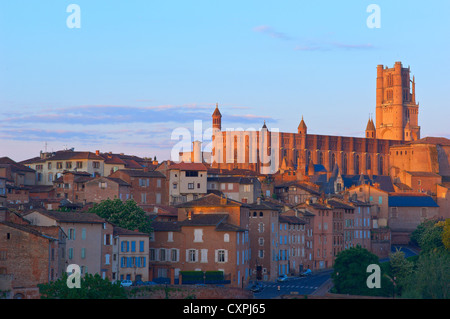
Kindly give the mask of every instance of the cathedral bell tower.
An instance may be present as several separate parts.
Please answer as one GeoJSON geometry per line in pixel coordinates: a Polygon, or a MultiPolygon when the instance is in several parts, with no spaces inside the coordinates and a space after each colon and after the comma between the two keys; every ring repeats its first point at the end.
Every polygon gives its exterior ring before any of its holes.
{"type": "Polygon", "coordinates": [[[221,128],[221,120],[222,116],[220,112],[218,107],[218,103],[216,103],[216,107],[214,112],[212,116],[212,126],[213,130],[218,129],[220,132],[221,128]]]}
{"type": "Polygon", "coordinates": [[[415,100],[415,78],[411,82],[410,75],[410,68],[403,68],[401,62],[396,62],[393,68],[389,68],[382,65],[377,66],[376,110],[376,138],[383,139],[406,141],[408,140],[412,141],[420,139],[420,127],[418,123],[419,104],[415,100]]]}

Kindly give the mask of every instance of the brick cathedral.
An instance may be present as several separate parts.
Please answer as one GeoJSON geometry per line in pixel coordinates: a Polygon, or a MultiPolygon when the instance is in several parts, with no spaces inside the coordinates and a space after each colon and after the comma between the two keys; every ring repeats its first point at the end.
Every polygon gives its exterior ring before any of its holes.
{"type": "Polygon", "coordinates": [[[296,133],[280,132],[273,132],[264,124],[260,131],[222,131],[222,116],[217,105],[212,117],[213,131],[211,166],[215,168],[228,169],[248,169],[263,173],[273,173],[279,170],[292,170],[300,176],[305,175],[315,166],[320,165],[328,172],[333,172],[337,167],[342,175],[357,175],[361,174],[388,175],[389,163],[389,151],[391,146],[420,139],[420,127],[418,123],[418,114],[419,106],[415,100],[415,79],[410,79],[410,68],[403,68],[401,62],[396,62],[393,68],[389,68],[382,65],[377,65],[376,98],[376,120],[369,119],[365,132],[365,137],[350,137],[308,134],[306,124],[302,117],[296,133]]]}

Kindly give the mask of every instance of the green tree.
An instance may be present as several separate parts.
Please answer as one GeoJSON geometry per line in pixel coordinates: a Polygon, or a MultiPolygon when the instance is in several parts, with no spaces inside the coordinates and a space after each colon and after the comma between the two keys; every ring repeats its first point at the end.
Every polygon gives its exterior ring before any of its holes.
{"type": "Polygon", "coordinates": [[[367,285],[367,279],[372,274],[367,272],[367,267],[372,264],[376,264],[379,265],[379,260],[377,256],[366,249],[359,246],[341,251],[336,257],[334,267],[334,271],[331,276],[333,281],[334,287],[333,292],[341,294],[361,295],[370,296],[390,296],[392,291],[392,284],[388,278],[382,274],[387,272],[382,268],[381,275],[381,288],[369,288],[367,285]]]}
{"type": "Polygon", "coordinates": [[[438,223],[434,223],[425,229],[419,239],[419,245],[422,250],[426,252],[430,251],[434,249],[441,249],[445,246],[444,245],[442,240],[443,228],[442,224],[438,223]]]}
{"type": "Polygon", "coordinates": [[[395,279],[395,285],[396,295],[400,295],[403,289],[407,283],[414,269],[414,263],[406,259],[405,260],[405,255],[402,251],[398,250],[397,251],[389,255],[390,277],[391,279],[395,279]]]}
{"type": "Polygon", "coordinates": [[[41,299],[126,299],[127,297],[125,290],[119,283],[112,283],[107,279],[102,279],[99,274],[91,275],[93,274],[85,274],[80,281],[80,288],[69,288],[67,285],[68,274],[64,272],[62,278],[45,284],[39,284],[38,287],[41,295],[41,299]]]}
{"type": "Polygon", "coordinates": [[[442,241],[446,250],[450,252],[450,218],[447,218],[444,223],[442,237],[442,241]]]}
{"type": "Polygon", "coordinates": [[[135,230],[137,229],[141,232],[150,233],[152,232],[151,221],[142,208],[140,208],[134,200],[128,200],[124,202],[119,199],[108,199],[94,205],[87,213],[94,213],[112,223],[120,227],[131,230],[135,230]]]}
{"type": "Polygon", "coordinates": [[[416,269],[409,278],[403,293],[401,297],[409,298],[432,299],[446,299],[450,298],[450,255],[446,250],[435,248],[436,249],[421,253],[418,260],[416,269]]]}
{"type": "Polygon", "coordinates": [[[418,225],[417,227],[412,233],[410,237],[410,242],[411,244],[416,246],[420,246],[420,242],[423,234],[428,228],[432,227],[435,223],[435,221],[433,220],[426,220],[418,225]]]}

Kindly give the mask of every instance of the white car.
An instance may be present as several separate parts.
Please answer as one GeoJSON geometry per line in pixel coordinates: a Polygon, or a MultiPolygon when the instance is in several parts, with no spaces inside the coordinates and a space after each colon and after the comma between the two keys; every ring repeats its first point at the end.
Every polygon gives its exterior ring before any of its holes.
{"type": "Polygon", "coordinates": [[[121,281],[121,286],[123,287],[127,287],[132,286],[132,281],[130,280],[125,280],[121,281]]]}
{"type": "Polygon", "coordinates": [[[288,280],[290,278],[286,275],[280,275],[277,279],[278,282],[283,282],[288,280]]]}

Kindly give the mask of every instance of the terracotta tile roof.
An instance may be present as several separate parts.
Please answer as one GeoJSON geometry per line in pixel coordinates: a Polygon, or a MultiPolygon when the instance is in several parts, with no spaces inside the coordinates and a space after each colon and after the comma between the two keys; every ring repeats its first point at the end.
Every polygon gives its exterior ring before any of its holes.
{"type": "Polygon", "coordinates": [[[47,161],[62,160],[67,160],[86,159],[104,161],[103,157],[99,156],[94,153],[86,151],[79,151],[65,150],[61,150],[63,151],[58,151],[53,154],[54,155],[46,159],[47,161]]]}
{"type": "Polygon", "coordinates": [[[147,171],[141,170],[125,169],[121,169],[116,172],[122,172],[132,177],[153,177],[166,178],[166,176],[162,173],[158,171],[147,171]]]}
{"type": "Polygon", "coordinates": [[[450,146],[450,139],[449,139],[442,137],[427,137],[414,141],[407,143],[410,144],[426,144],[443,145],[450,146]]]}
{"type": "Polygon", "coordinates": [[[35,172],[36,171],[20,163],[18,163],[14,161],[8,157],[1,157],[0,160],[0,165],[5,165],[11,167],[11,170],[14,171],[33,172],[35,172]]]}
{"type": "Polygon", "coordinates": [[[239,206],[246,207],[250,207],[246,204],[223,197],[217,195],[212,193],[202,197],[188,202],[176,205],[174,206],[178,208],[199,207],[221,207],[225,206],[234,207],[239,206]]]}
{"type": "Polygon", "coordinates": [[[202,163],[187,163],[181,162],[179,163],[170,165],[168,168],[170,170],[174,169],[181,170],[200,171],[207,171],[207,167],[202,163]]]}
{"type": "Polygon", "coordinates": [[[152,225],[154,232],[177,231],[181,231],[182,227],[191,226],[210,226],[215,227],[215,231],[246,231],[246,230],[236,225],[230,224],[226,222],[228,215],[226,214],[194,214],[190,220],[187,219],[182,221],[168,222],[153,222],[152,225]]]}
{"type": "Polygon", "coordinates": [[[335,200],[328,200],[327,203],[329,205],[333,207],[333,208],[344,209],[354,209],[356,208],[348,204],[335,200]]]}
{"type": "Polygon", "coordinates": [[[116,236],[116,235],[123,236],[149,236],[149,234],[147,233],[140,232],[136,230],[131,230],[123,228],[118,226],[114,226],[113,229],[113,235],[116,236]]]}
{"type": "Polygon", "coordinates": [[[295,216],[282,215],[282,213],[279,217],[279,221],[280,223],[297,224],[304,224],[307,223],[303,220],[295,216]]]}
{"type": "Polygon", "coordinates": [[[27,215],[33,212],[38,212],[46,216],[59,222],[66,223],[103,223],[107,221],[95,214],[90,213],[70,212],[44,211],[46,210],[35,210],[27,214],[27,215]]]}
{"type": "Polygon", "coordinates": [[[258,203],[259,202],[256,202],[252,204],[248,204],[249,208],[252,210],[281,210],[283,207],[284,206],[270,201],[266,201],[262,200],[258,203]]]}
{"type": "Polygon", "coordinates": [[[10,222],[6,221],[1,221],[0,224],[2,224],[7,226],[13,228],[41,237],[54,241],[58,240],[57,236],[53,236],[55,235],[55,231],[50,228],[54,228],[56,229],[59,227],[51,226],[36,226],[20,224],[10,222]]]}

